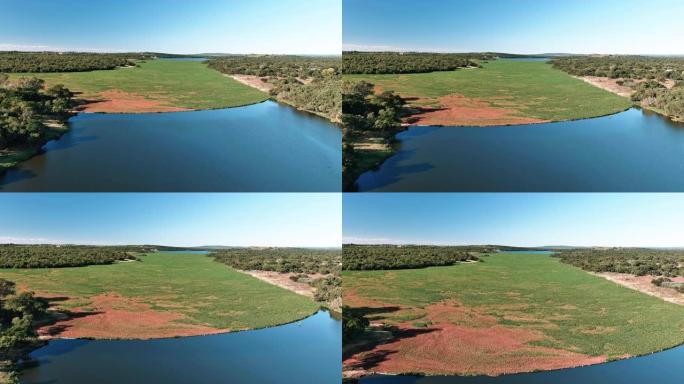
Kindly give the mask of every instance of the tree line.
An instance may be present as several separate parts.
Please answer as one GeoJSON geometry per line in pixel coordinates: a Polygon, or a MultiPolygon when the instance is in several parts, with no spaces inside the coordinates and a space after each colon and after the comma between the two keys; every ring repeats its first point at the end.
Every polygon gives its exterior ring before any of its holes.
{"type": "Polygon", "coordinates": [[[32,292],[17,293],[15,283],[4,279],[0,279],[0,360],[3,370],[8,371],[6,379],[8,383],[19,383],[14,365],[19,360],[25,358],[31,350],[38,347],[43,343],[38,338],[35,327],[35,322],[47,317],[48,302],[44,299],[36,297],[32,292]]]}
{"type": "Polygon", "coordinates": [[[477,60],[485,60],[494,59],[493,55],[489,54],[467,53],[424,53],[408,52],[404,53],[394,52],[365,52],[349,51],[343,53],[343,74],[389,74],[422,73],[440,71],[452,71],[460,68],[475,67],[481,67],[477,60]]]}
{"type": "Polygon", "coordinates": [[[344,80],[342,86],[342,114],[343,136],[343,191],[353,191],[356,179],[364,172],[378,165],[392,153],[391,149],[395,139],[395,135],[401,128],[401,117],[406,113],[405,109],[406,101],[398,95],[391,91],[385,91],[380,94],[375,94],[373,84],[363,81],[350,81],[344,80]],[[386,150],[360,150],[356,147],[363,142],[370,142],[383,145],[386,150]]]}
{"type": "Polygon", "coordinates": [[[564,250],[553,254],[555,257],[559,257],[562,262],[573,265],[588,271],[597,272],[608,272],[625,273],[640,276],[649,275],[671,277],[684,276],[684,250],[666,250],[639,248],[589,248],[581,249],[564,250]]]}
{"type": "Polygon", "coordinates": [[[48,133],[45,123],[45,119],[56,116],[62,118],[75,106],[74,94],[62,85],[56,85],[44,90],[44,81],[34,77],[23,78],[11,83],[7,75],[0,73],[0,150],[13,146],[33,145],[44,142],[48,133]]]}
{"type": "Polygon", "coordinates": [[[139,247],[111,246],[56,245],[23,245],[5,244],[0,246],[0,268],[43,268],[76,267],[103,264],[111,264],[118,261],[131,260],[136,260],[132,253],[145,249],[139,247]]]}
{"type": "Polygon", "coordinates": [[[338,121],[341,109],[340,87],[341,77],[341,59],[333,57],[318,57],[271,55],[256,55],[254,56],[229,56],[214,58],[208,61],[208,67],[225,74],[258,76],[262,81],[271,84],[270,95],[279,100],[292,105],[299,109],[319,114],[333,121],[338,121]]]}
{"type": "Polygon", "coordinates": [[[576,57],[557,58],[552,61],[554,67],[576,76],[593,76],[619,79],[617,83],[631,88],[635,91],[631,97],[632,101],[640,103],[642,106],[655,108],[676,119],[684,119],[684,58],[670,57],[621,56],[580,56],[576,57]]]}
{"type": "Polygon", "coordinates": [[[441,246],[419,245],[363,245],[345,244],[343,248],[343,270],[381,270],[402,269],[423,268],[433,266],[447,266],[468,261],[480,261],[478,254],[492,250],[487,246],[441,246]]]}
{"type": "Polygon", "coordinates": [[[100,70],[109,70],[125,66],[135,65],[134,60],[139,60],[153,58],[149,54],[135,53],[85,53],[71,52],[67,53],[53,52],[0,52],[0,72],[11,73],[21,73],[28,72],[32,73],[53,72],[78,72],[100,70]]]}
{"type": "Polygon", "coordinates": [[[293,248],[268,247],[264,248],[236,248],[213,251],[211,255],[215,260],[240,270],[254,270],[273,271],[283,273],[302,273],[311,274],[315,273],[324,274],[339,274],[341,262],[341,251],[336,249],[293,248]]]}

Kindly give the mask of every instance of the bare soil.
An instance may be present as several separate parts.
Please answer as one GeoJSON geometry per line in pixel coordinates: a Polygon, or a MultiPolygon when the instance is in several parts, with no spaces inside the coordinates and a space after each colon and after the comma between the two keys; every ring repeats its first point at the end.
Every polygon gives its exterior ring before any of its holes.
{"type": "Polygon", "coordinates": [[[99,93],[96,100],[88,100],[81,108],[81,112],[94,113],[143,113],[187,111],[191,109],[189,109],[171,106],[161,101],[148,99],[136,93],[130,93],[114,89],[99,93]]]}
{"type": "MultiPolygon", "coordinates": [[[[637,291],[660,298],[663,300],[680,305],[684,305],[684,294],[681,293],[672,288],[660,287],[653,285],[651,281],[659,276],[637,276],[629,274],[606,272],[601,273],[591,273],[604,278],[608,280],[637,291]]],[[[671,278],[672,281],[679,282],[684,282],[684,277],[671,278]]]]}
{"type": "MultiPolygon", "coordinates": [[[[271,271],[250,270],[252,271],[241,271],[266,282],[280,287],[310,298],[313,298],[315,289],[308,284],[301,282],[296,282],[290,279],[290,276],[298,275],[295,273],[282,273],[271,271]]],[[[310,274],[308,275],[312,280],[324,277],[325,276],[321,274],[310,274]]]]}
{"type": "Polygon", "coordinates": [[[273,88],[272,84],[261,80],[262,78],[258,76],[250,75],[232,74],[234,75],[226,75],[241,83],[267,93],[273,88]]]}
{"type": "Polygon", "coordinates": [[[414,125],[470,126],[487,126],[510,125],[538,123],[549,122],[545,120],[519,116],[519,112],[512,107],[508,108],[495,107],[483,100],[470,98],[457,94],[439,97],[440,108],[425,107],[421,107],[419,112],[407,118],[405,122],[414,125]]]}
{"type": "Polygon", "coordinates": [[[633,89],[627,86],[617,84],[617,82],[625,79],[615,79],[602,77],[590,76],[586,76],[582,77],[575,77],[597,87],[618,95],[625,97],[630,97],[634,91],[633,89]]]}
{"type": "Polygon", "coordinates": [[[231,331],[227,329],[217,329],[207,326],[187,323],[184,314],[155,310],[148,304],[112,293],[90,297],[88,306],[76,307],[72,311],[55,313],[59,320],[52,324],[41,327],[38,332],[41,337],[46,339],[57,338],[129,339],[149,339],[170,337],[203,335],[221,333],[231,331]]]}

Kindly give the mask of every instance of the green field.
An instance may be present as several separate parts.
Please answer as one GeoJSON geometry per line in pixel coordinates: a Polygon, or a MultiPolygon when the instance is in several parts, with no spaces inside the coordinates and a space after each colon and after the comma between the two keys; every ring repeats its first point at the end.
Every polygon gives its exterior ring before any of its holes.
{"type": "Polygon", "coordinates": [[[631,106],[631,102],[627,99],[597,88],[556,69],[547,63],[504,60],[497,60],[484,63],[482,69],[464,69],[453,71],[411,74],[385,75],[345,75],[345,79],[364,80],[379,86],[381,90],[393,90],[405,97],[419,98],[409,102],[417,106],[440,106],[438,98],[453,94],[457,94],[486,101],[493,107],[516,110],[518,116],[553,121],[558,121],[585,118],[605,115],[625,110],[631,106]]]}
{"type": "MultiPolygon", "coordinates": [[[[172,60],[152,60],[140,63],[138,67],[124,68],[87,72],[57,73],[44,73],[28,74],[44,79],[48,85],[63,84],[72,91],[83,92],[83,97],[96,97],[99,92],[114,89],[143,96],[149,99],[163,102],[171,106],[190,109],[206,109],[232,107],[256,103],[267,99],[268,95],[251,87],[244,85],[209,68],[203,62],[172,60]]],[[[26,74],[12,74],[11,78],[28,75],[26,74]]]]}
{"type": "Polygon", "coordinates": [[[151,305],[153,309],[164,311],[179,312],[187,316],[188,321],[221,329],[250,329],[271,326],[301,319],[315,312],[319,306],[308,298],[266,283],[217,262],[202,254],[154,253],[140,256],[141,261],[73,268],[31,269],[0,269],[0,278],[8,279],[39,293],[68,296],[70,300],[65,304],[84,306],[90,297],[106,293],[115,293],[151,305]]]}
{"type": "Polygon", "coordinates": [[[379,314],[375,320],[393,324],[409,321],[419,327],[426,314],[422,309],[431,304],[456,300],[478,313],[495,316],[501,326],[524,328],[542,332],[546,338],[533,344],[596,356],[605,356],[609,359],[645,354],[684,343],[684,308],[618,285],[565,264],[550,256],[538,254],[493,254],[483,258],[484,262],[421,269],[386,271],[343,271],[344,296],[351,294],[390,306],[400,306],[403,310],[379,314]]]}

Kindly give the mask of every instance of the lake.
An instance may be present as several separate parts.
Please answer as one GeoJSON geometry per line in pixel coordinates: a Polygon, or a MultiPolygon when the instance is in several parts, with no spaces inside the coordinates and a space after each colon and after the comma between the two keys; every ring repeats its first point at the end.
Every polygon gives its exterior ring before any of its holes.
{"type": "Polygon", "coordinates": [[[553,371],[492,377],[481,376],[461,377],[429,377],[407,376],[378,376],[361,379],[360,384],[550,384],[641,384],[645,383],[674,384],[681,383],[684,376],[684,345],[676,348],[650,355],[591,366],[553,371]]]}
{"type": "Polygon", "coordinates": [[[511,126],[481,127],[413,127],[398,134],[399,150],[376,170],[364,173],[356,182],[360,191],[584,191],[619,192],[684,191],[684,124],[676,123],[660,115],[638,109],[631,110],[605,117],[565,122],[511,126]]]}
{"type": "Polygon", "coordinates": [[[207,336],[152,340],[120,341],[55,340],[30,354],[39,364],[22,372],[20,378],[22,384],[89,384],[93,383],[104,384],[137,383],[156,384],[205,383],[278,384],[283,383],[302,384],[341,383],[341,323],[326,312],[321,311],[316,314],[299,322],[265,329],[207,336]]]}
{"type": "Polygon", "coordinates": [[[167,113],[133,114],[80,114],[70,119],[71,130],[60,139],[45,144],[43,153],[8,171],[0,181],[0,191],[70,191],[79,192],[102,191],[136,191],[279,192],[335,192],[341,189],[341,130],[333,124],[323,119],[271,101],[253,105],[228,109],[167,113]]]}

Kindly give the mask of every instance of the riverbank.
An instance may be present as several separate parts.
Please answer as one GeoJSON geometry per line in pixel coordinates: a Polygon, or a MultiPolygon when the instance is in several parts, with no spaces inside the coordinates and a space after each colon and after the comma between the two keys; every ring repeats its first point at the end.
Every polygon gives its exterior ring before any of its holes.
{"type": "Polygon", "coordinates": [[[0,150],[0,179],[10,169],[14,168],[20,163],[27,160],[40,153],[43,146],[48,142],[52,140],[56,140],[69,131],[68,120],[74,114],[67,114],[61,117],[53,117],[45,121],[45,124],[48,128],[47,133],[41,141],[33,145],[19,148],[11,148],[0,150]]]}
{"type": "MultiPolygon", "coordinates": [[[[618,83],[630,80],[636,83],[645,82],[645,79],[641,79],[637,80],[616,78],[617,79],[592,76],[572,76],[594,86],[628,99],[635,93],[635,90],[627,86],[618,83]]],[[[667,114],[667,112],[659,108],[654,107],[643,101],[639,103],[633,102],[634,106],[659,114],[666,117],[675,122],[684,122],[684,118],[680,118],[667,114]]],[[[667,80],[660,83],[667,89],[672,89],[675,84],[672,80],[667,80]]]]}

